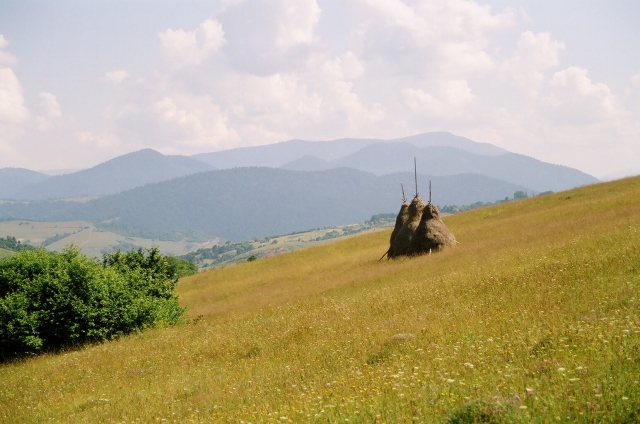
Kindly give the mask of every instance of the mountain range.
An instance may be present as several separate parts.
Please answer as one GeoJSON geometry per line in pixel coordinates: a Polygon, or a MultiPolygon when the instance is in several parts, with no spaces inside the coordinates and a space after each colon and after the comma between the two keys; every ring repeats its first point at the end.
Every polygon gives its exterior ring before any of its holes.
{"type": "Polygon", "coordinates": [[[22,178],[23,184],[14,184],[12,193],[3,197],[10,197],[21,200],[38,200],[64,198],[74,198],[90,196],[100,196],[117,193],[147,184],[163,181],[199,172],[215,169],[207,164],[190,157],[180,156],[166,156],[152,149],[145,149],[139,151],[123,155],[100,164],[92,168],[68,174],[48,177],[42,174],[44,178],[32,176],[34,182],[27,184],[28,179],[22,178]]]}
{"type": "Polygon", "coordinates": [[[166,156],[149,148],[120,156],[88,169],[63,175],[50,176],[25,169],[8,168],[0,169],[0,199],[37,200],[103,196],[154,183],[210,170],[258,166],[303,171],[316,171],[343,167],[363,170],[379,176],[412,170],[413,158],[417,158],[419,172],[435,176],[455,175],[462,173],[477,173],[537,191],[557,191],[598,182],[594,177],[572,168],[546,163],[527,156],[515,154],[487,143],[480,143],[445,132],[434,132],[391,140],[367,139],[344,139],[328,141],[291,140],[264,146],[246,147],[190,156],[166,156]]]}
{"type": "Polygon", "coordinates": [[[151,232],[194,232],[235,240],[359,222],[377,213],[394,212],[399,207],[400,182],[404,182],[408,194],[413,189],[413,158],[417,160],[421,190],[433,181],[436,205],[465,205],[480,201],[491,202],[513,196],[515,191],[538,192],[557,191],[598,182],[594,177],[572,168],[546,163],[527,156],[512,153],[487,143],[480,143],[445,132],[437,132],[390,140],[366,139],[344,139],[329,141],[294,140],[263,146],[247,147],[190,156],[169,156],[147,149],[123,155],[88,169],[63,175],[49,176],[25,169],[3,168],[0,172],[0,218],[54,221],[83,220],[123,229],[151,232]],[[97,196],[82,203],[55,200],[97,196]]]}
{"type": "MultiPolygon", "coordinates": [[[[344,225],[363,221],[378,213],[397,211],[402,203],[401,181],[409,200],[414,193],[414,173],[403,173],[380,176],[354,169],[342,168],[312,172],[286,170],[262,167],[246,167],[199,173],[141,187],[81,203],[64,201],[8,202],[0,204],[0,219],[15,218],[46,221],[71,221],[80,220],[98,223],[106,223],[111,231],[131,228],[150,233],[197,233],[237,241],[322,227],[344,225]]],[[[434,176],[418,175],[418,188],[423,198],[428,198],[429,180],[432,182],[433,202],[441,206],[448,204],[468,204],[478,201],[493,201],[510,196],[516,191],[531,191],[527,188],[476,174],[459,174],[452,176],[434,176]]]]}

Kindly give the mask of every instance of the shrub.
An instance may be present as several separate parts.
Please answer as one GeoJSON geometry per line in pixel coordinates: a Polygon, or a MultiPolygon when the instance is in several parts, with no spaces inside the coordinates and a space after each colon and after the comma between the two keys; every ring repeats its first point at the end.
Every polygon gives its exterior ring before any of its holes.
{"type": "Polygon", "coordinates": [[[167,256],[166,258],[169,264],[169,270],[176,278],[180,278],[196,274],[199,270],[193,261],[172,256],[167,256]]]}
{"type": "Polygon", "coordinates": [[[167,260],[155,249],[134,251],[105,255],[102,262],[83,256],[76,247],[72,246],[59,253],[40,249],[21,252],[0,262],[0,361],[93,342],[108,340],[134,331],[161,324],[174,324],[182,321],[184,309],[179,306],[175,288],[177,280],[167,260]]]}
{"type": "Polygon", "coordinates": [[[23,244],[18,240],[14,237],[8,236],[5,238],[0,238],[0,248],[1,248],[13,251],[32,250],[36,248],[27,244],[23,244]]]}

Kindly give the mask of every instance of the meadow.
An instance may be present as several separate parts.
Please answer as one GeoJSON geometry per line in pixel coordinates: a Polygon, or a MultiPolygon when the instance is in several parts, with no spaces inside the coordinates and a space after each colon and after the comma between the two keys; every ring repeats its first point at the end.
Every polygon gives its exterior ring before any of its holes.
{"type": "Polygon", "coordinates": [[[640,419],[640,178],[632,178],[465,212],[444,219],[459,243],[457,247],[429,255],[392,261],[378,260],[387,248],[390,231],[378,231],[315,247],[194,275],[179,281],[178,293],[191,318],[188,324],[146,331],[112,342],[0,365],[0,420],[13,423],[32,422],[364,422],[598,422],[633,423],[640,419]]]}
{"type": "Polygon", "coordinates": [[[0,237],[12,236],[17,238],[24,243],[39,246],[46,244],[47,249],[61,252],[67,245],[74,244],[80,248],[84,254],[101,259],[103,252],[119,249],[126,251],[134,247],[141,247],[150,248],[154,246],[159,246],[164,254],[179,255],[203,247],[208,247],[220,240],[214,239],[204,242],[198,242],[186,240],[173,241],[159,240],[137,237],[129,237],[97,228],[94,224],[84,221],[53,222],[17,220],[0,221],[0,237]]]}

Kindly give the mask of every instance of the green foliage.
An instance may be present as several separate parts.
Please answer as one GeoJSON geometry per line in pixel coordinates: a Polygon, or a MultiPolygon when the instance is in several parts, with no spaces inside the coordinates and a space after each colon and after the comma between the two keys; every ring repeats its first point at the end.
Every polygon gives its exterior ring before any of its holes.
{"type": "Polygon", "coordinates": [[[252,262],[258,259],[256,255],[251,255],[247,260],[248,262],[252,262]]]}
{"type": "Polygon", "coordinates": [[[527,193],[524,191],[517,191],[515,192],[514,193],[514,200],[525,199],[529,197],[527,193]]]}
{"type": "Polygon", "coordinates": [[[198,271],[198,269],[194,262],[184,259],[173,256],[167,256],[166,259],[169,264],[170,271],[175,277],[180,278],[196,274],[198,271]]]}
{"type": "Polygon", "coordinates": [[[0,248],[13,251],[33,250],[35,247],[29,245],[23,244],[18,240],[14,237],[8,236],[4,238],[0,238],[0,248]]]}
{"type": "Polygon", "coordinates": [[[380,225],[390,223],[394,223],[396,219],[396,214],[394,213],[382,213],[380,214],[372,215],[371,219],[367,221],[365,221],[365,224],[374,226],[376,225],[380,225]]]}
{"type": "Polygon", "coordinates": [[[23,251],[0,262],[0,361],[97,341],[108,340],[134,331],[161,324],[173,324],[182,321],[184,309],[179,306],[175,288],[177,280],[168,262],[155,248],[145,253],[140,250],[103,256],[103,263],[83,256],[76,247],[72,246],[59,253],[40,249],[23,251]]]}
{"type": "Polygon", "coordinates": [[[221,263],[232,258],[232,257],[246,253],[254,249],[254,247],[250,242],[232,243],[228,241],[221,245],[216,245],[210,248],[202,248],[179,257],[180,258],[197,264],[207,259],[212,259],[214,265],[221,263]]]}
{"type": "Polygon", "coordinates": [[[129,242],[119,241],[117,245],[113,246],[109,246],[104,248],[100,250],[100,253],[105,254],[109,254],[113,253],[117,251],[126,251],[133,250],[141,248],[140,247],[129,242]]]}
{"type": "Polygon", "coordinates": [[[477,400],[463,405],[455,410],[445,422],[447,424],[472,424],[479,423],[496,424],[518,422],[515,412],[515,407],[512,401],[506,400],[494,400],[493,402],[486,400],[477,400]]]}
{"type": "Polygon", "coordinates": [[[55,233],[57,235],[46,238],[42,243],[42,246],[45,247],[50,245],[71,235],[71,233],[67,233],[59,234],[55,233]]]}

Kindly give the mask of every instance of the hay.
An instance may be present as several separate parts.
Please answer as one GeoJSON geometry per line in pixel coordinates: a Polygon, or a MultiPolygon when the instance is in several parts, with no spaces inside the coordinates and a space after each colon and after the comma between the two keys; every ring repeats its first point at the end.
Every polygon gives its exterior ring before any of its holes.
{"type": "Polygon", "coordinates": [[[401,229],[408,220],[409,215],[408,211],[409,205],[405,200],[401,206],[400,210],[397,216],[395,226],[391,234],[390,241],[390,247],[383,257],[386,255],[392,256],[392,252],[391,251],[394,245],[394,241],[397,235],[401,229]]]}
{"type": "Polygon", "coordinates": [[[386,254],[390,258],[401,256],[411,256],[438,251],[446,247],[453,247],[456,243],[455,237],[449,231],[440,218],[439,209],[432,203],[427,204],[416,195],[411,204],[403,203],[396,220],[396,225],[391,235],[389,249],[386,254]]]}

